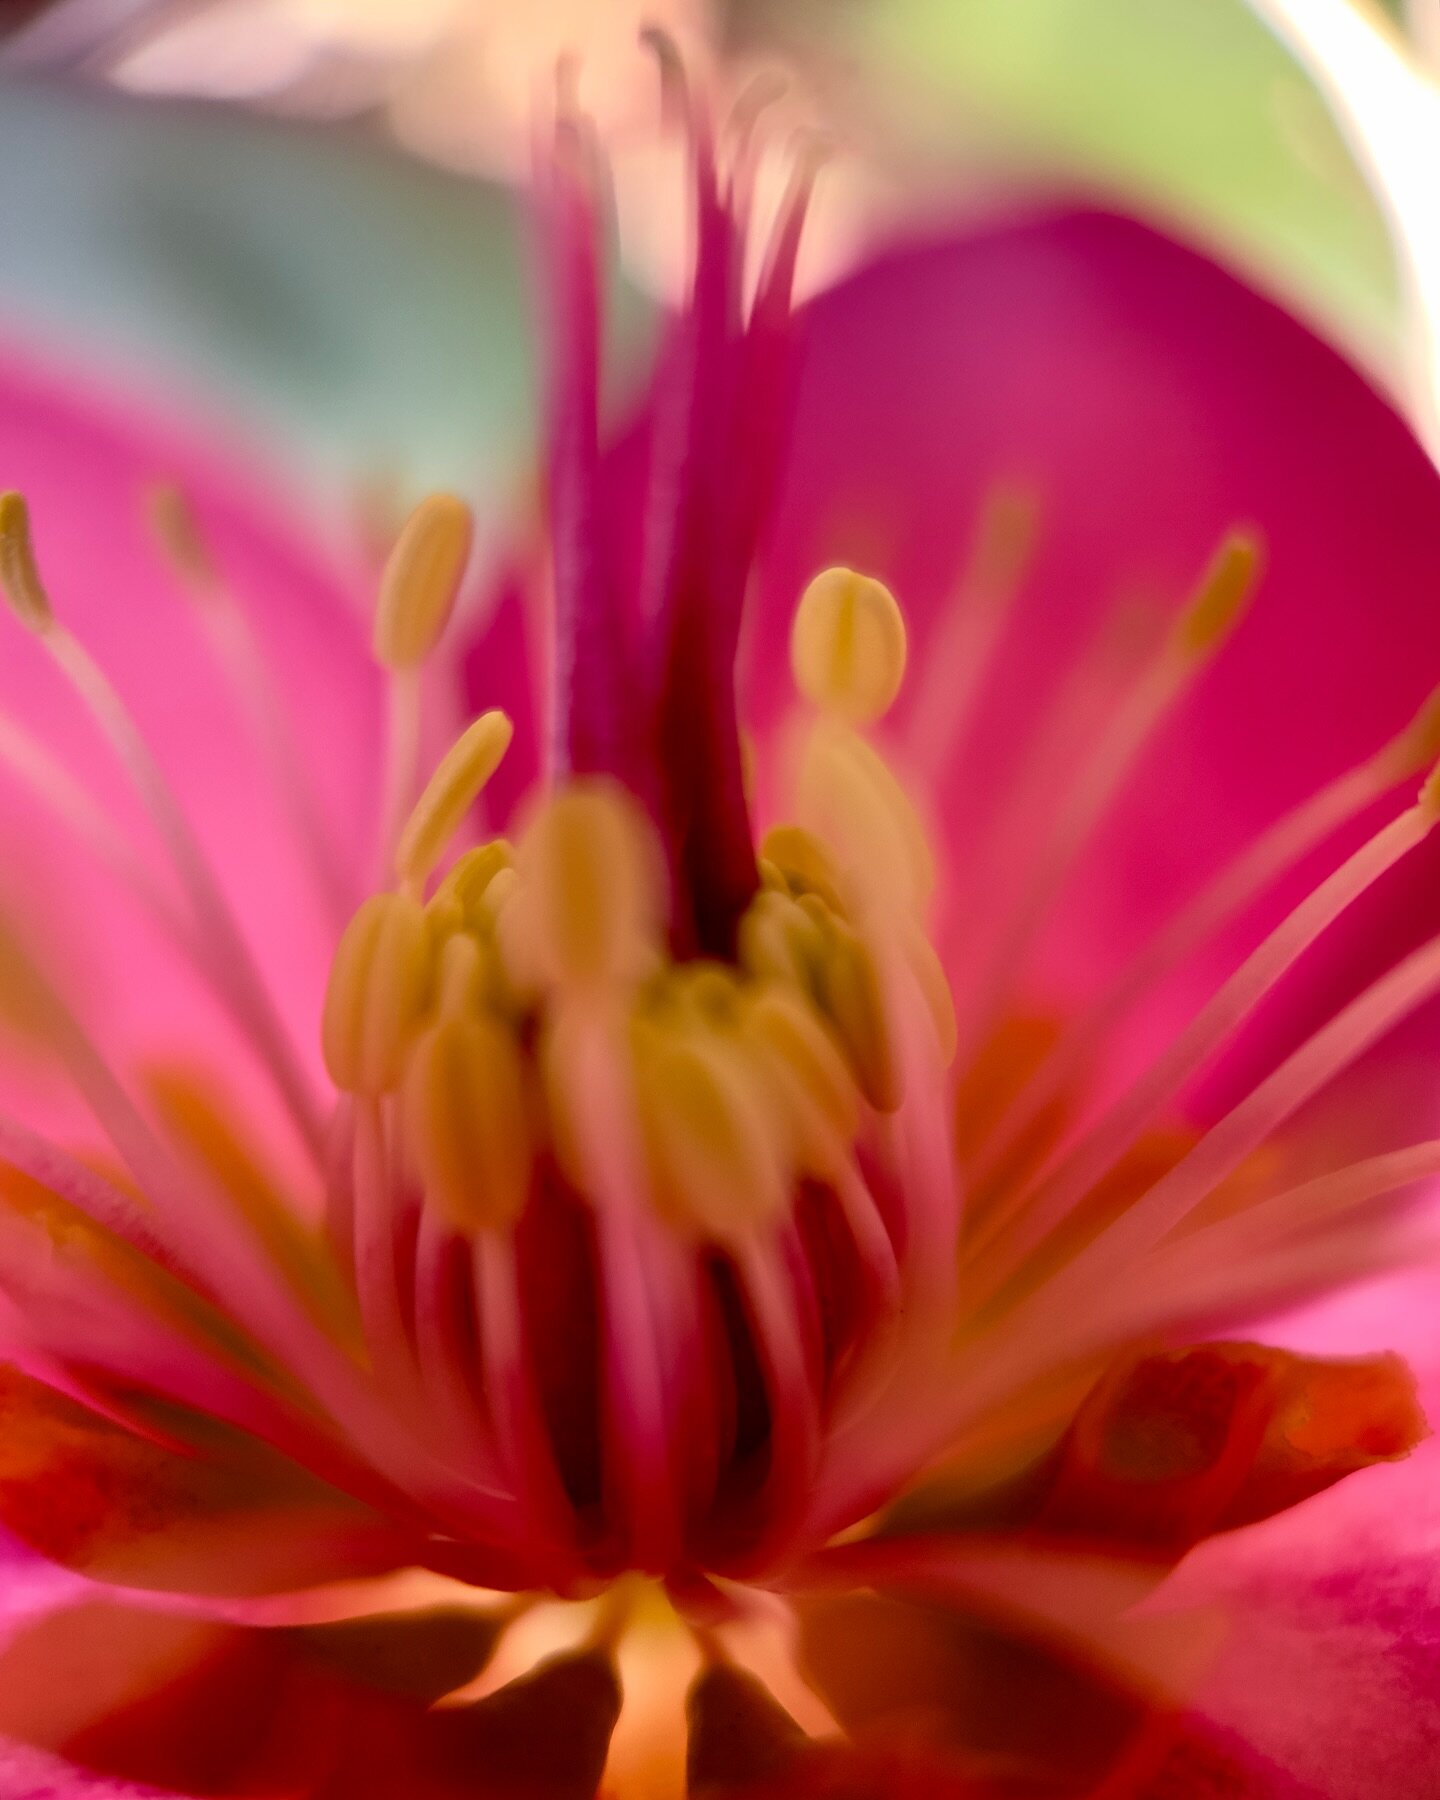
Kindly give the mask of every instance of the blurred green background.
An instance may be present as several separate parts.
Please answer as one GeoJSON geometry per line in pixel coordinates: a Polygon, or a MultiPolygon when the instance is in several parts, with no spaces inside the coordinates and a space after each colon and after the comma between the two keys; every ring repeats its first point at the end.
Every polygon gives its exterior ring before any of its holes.
{"type": "MultiPolygon", "coordinates": [[[[37,342],[60,363],[226,411],[305,478],[336,487],[383,474],[412,487],[439,481],[482,482],[525,442],[532,414],[531,310],[524,220],[505,188],[451,175],[387,149],[365,126],[286,123],[218,105],[130,99],[92,85],[12,73],[0,91],[0,340],[37,342]]],[[[875,161],[911,216],[964,200],[1056,192],[1098,195],[1172,225],[1269,286],[1383,372],[1398,358],[1398,292],[1386,232],[1375,204],[1314,88],[1240,0],[732,0],[726,41],[803,64],[854,155],[875,161]]]]}

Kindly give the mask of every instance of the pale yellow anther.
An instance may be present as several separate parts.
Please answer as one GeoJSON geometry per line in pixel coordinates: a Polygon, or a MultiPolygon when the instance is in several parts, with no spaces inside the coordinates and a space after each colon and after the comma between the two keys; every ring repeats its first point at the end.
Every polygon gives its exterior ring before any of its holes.
{"type": "Polygon", "coordinates": [[[747,1038],[766,1052],[789,1097],[804,1101],[804,1109],[788,1108],[800,1130],[802,1155],[811,1166],[833,1155],[837,1145],[848,1145],[860,1127],[859,1097],[854,1079],[839,1046],[811,1006],[791,988],[766,983],[753,993],[746,1010],[747,1038]]]}
{"type": "Polygon", "coordinates": [[[760,856],[770,862],[784,878],[786,886],[792,893],[807,891],[817,894],[834,910],[841,910],[838,876],[834,860],[824,845],[813,833],[793,824],[781,824],[768,830],[761,841],[760,856]]]}
{"type": "Polygon", "coordinates": [[[381,664],[396,670],[414,668],[424,661],[441,637],[452,611],[471,550],[473,523],[470,508],[454,494],[436,492],[420,502],[403,526],[386,562],[381,580],[373,636],[374,655],[381,664]]]}
{"type": "Polygon", "coordinates": [[[737,953],[741,966],[753,976],[805,985],[813,975],[819,950],[819,931],[803,907],[786,893],[762,887],[742,917],[737,930],[737,953]]]}
{"type": "Polygon", "coordinates": [[[936,869],[925,831],[911,799],[885,761],[870,744],[846,728],[823,723],[812,732],[803,753],[797,798],[801,815],[823,843],[832,847],[836,865],[844,872],[847,894],[854,890],[898,904],[917,907],[933,889],[936,869]]]}
{"type": "Polygon", "coordinates": [[[1421,786],[1417,799],[1418,805],[1432,821],[1440,819],[1440,762],[1436,763],[1421,786]]]}
{"type": "Polygon", "coordinates": [[[816,576],[804,591],[794,617],[789,648],[793,678],[802,695],[819,709],[857,726],[873,723],[888,711],[900,689],[906,664],[906,633],[903,615],[894,597],[884,584],[847,568],[834,567],[816,576]]]}
{"type": "Polygon", "coordinates": [[[439,764],[413,810],[401,834],[395,861],[396,874],[402,881],[419,888],[440,859],[464,817],[503,758],[513,736],[513,727],[507,715],[498,709],[485,712],[464,731],[439,764]]]}
{"type": "Polygon", "coordinates": [[[999,484],[984,496],[965,586],[982,601],[1005,601],[1019,586],[1034,549],[1040,517],[1040,501],[1034,491],[1021,485],[999,484]]]}
{"type": "Polygon", "coordinates": [[[502,1230],[519,1218],[529,1194],[534,1157],[522,1051],[510,1030],[490,1015],[447,1013],[418,1040],[410,1056],[404,1091],[405,1137],[427,1199],[458,1231],[502,1230]]]}
{"type": "Polygon", "coordinates": [[[754,1068],[739,1045],[716,1032],[656,1030],[648,1031],[639,1047],[638,1092],[655,1202],[663,1217],[717,1243],[735,1242],[766,1226],[782,1212],[788,1198],[785,1165],[774,1118],[761,1093],[754,1068]]]}
{"type": "Polygon", "coordinates": [[[653,961],[662,909],[662,866],[650,826],[634,800],[614,782],[598,778],[575,781],[554,794],[534,818],[517,849],[517,882],[505,915],[514,915],[515,948],[541,983],[589,987],[638,979],[653,961]]]}
{"type": "Polygon", "coordinates": [[[32,544],[28,507],[21,493],[9,491],[0,494],[0,586],[19,621],[34,632],[42,633],[50,629],[54,622],[53,609],[40,575],[32,544]]]}
{"type": "Polygon", "coordinates": [[[217,567],[189,498],[182,487],[172,481],[153,484],[145,496],[146,514],[153,536],[183,582],[196,593],[203,593],[214,588],[219,580],[217,567]]]}
{"type": "Polygon", "coordinates": [[[339,1089],[374,1096],[399,1084],[408,1047],[420,1020],[430,987],[432,943],[423,909],[411,896],[384,892],[370,897],[362,904],[343,933],[331,969],[322,1022],[322,1047],[326,1066],[339,1089]]]}
{"type": "Polygon", "coordinates": [[[697,1017],[717,1021],[733,1020],[738,1001],[740,984],[735,971],[726,965],[704,959],[679,964],[668,972],[664,985],[668,998],[697,1017]]]}
{"type": "Polygon", "coordinates": [[[514,850],[505,838],[496,838],[468,850],[459,856],[438,885],[430,903],[432,909],[455,907],[468,924],[489,925],[492,921],[492,911],[486,904],[487,893],[496,876],[513,868],[514,850]]]}
{"type": "Polygon", "coordinates": [[[1200,658],[1216,651],[1241,619],[1257,584],[1262,567],[1262,548],[1257,536],[1237,530],[1223,539],[1175,626],[1175,643],[1183,655],[1200,658]]]}
{"type": "Polygon", "coordinates": [[[440,1012],[445,1015],[465,1015],[484,1005],[488,984],[485,952],[475,937],[464,930],[447,938],[440,951],[436,984],[440,1012]]]}
{"type": "Polygon", "coordinates": [[[821,1000],[836,1028],[866,1099],[878,1110],[888,1112],[898,1108],[904,1097],[904,1083],[892,1039],[876,962],[865,941],[847,927],[834,922],[828,935],[820,973],[821,1000]]]}
{"type": "Polygon", "coordinates": [[[1425,699],[1405,728],[1379,753],[1388,772],[1392,770],[1397,777],[1427,768],[1440,757],[1440,686],[1436,686],[1425,699]]]}

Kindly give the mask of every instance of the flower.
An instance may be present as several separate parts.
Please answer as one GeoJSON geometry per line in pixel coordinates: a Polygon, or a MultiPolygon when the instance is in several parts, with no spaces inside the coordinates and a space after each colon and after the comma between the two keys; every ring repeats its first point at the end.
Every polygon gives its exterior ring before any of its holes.
{"type": "Polygon", "coordinates": [[[0,571],[17,623],[0,752],[18,783],[2,990],[18,1055],[0,1120],[5,1328],[0,1523],[84,1584],[61,1585],[0,1650],[0,1730],[89,1770],[189,1793],[345,1795],[831,1795],[1292,1793],[1285,1768],[1183,1706],[1211,1630],[1153,1590],[1189,1551],[1409,1452],[1425,1428],[1398,1356],[1323,1357],[1214,1332],[1414,1251],[1412,1193],[1439,1169],[1425,1006],[1440,984],[1431,892],[1437,480],[1403,425],[1331,352],[1213,267],[1125,221],[1074,214],[892,253],[794,318],[787,291],[812,168],[804,161],[741,309],[746,158],[665,56],[670,101],[689,131],[697,227],[692,297],[671,324],[642,415],[616,437],[600,427],[599,148],[564,97],[539,192],[553,343],[545,531],[521,535],[490,614],[457,612],[471,525],[453,495],[422,502],[387,559],[369,643],[308,562],[209,468],[9,377],[3,431],[31,498],[0,501],[0,571]],[[141,534],[139,478],[167,462],[187,479],[148,498],[176,597],[141,534]],[[146,1056],[158,1020],[184,1058],[146,1056]]]}

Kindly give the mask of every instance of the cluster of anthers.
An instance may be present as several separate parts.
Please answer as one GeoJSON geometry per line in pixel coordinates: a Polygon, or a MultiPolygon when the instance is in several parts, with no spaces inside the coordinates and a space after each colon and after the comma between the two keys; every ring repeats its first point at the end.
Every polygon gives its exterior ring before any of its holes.
{"type": "MultiPolygon", "coordinates": [[[[662,1572],[755,1558],[758,1523],[704,1549],[683,1541],[732,1452],[735,1420],[700,1421],[704,1395],[665,1394],[677,1368],[709,1369],[715,1357],[685,1337],[722,1329],[709,1309],[738,1306],[764,1373],[764,1557],[792,1535],[811,1500],[824,1406],[812,1366],[814,1328],[846,1338],[898,1309],[902,1282],[893,1235],[863,1169],[912,1084],[934,1094],[956,1046],[948,983],[921,922],[934,871],[922,828],[898,781],[864,734],[896,698],[905,664],[905,624],[881,583],[837,567],[812,582],[796,611],[791,650],[795,682],[817,714],[799,758],[799,822],[774,825],[759,843],[756,892],[737,923],[734,960],[672,954],[664,847],[638,802],[610,777],[572,777],[539,800],[516,843],[494,837],[458,854],[438,882],[434,871],[511,739],[504,714],[483,713],[442,761],[398,837],[394,888],[367,899],[343,936],[332,972],[323,1033],[328,1069],[347,1099],[348,1193],[357,1222],[379,1210],[388,1241],[396,1189],[412,1188],[422,1209],[419,1240],[459,1232],[472,1252],[487,1378],[503,1471],[537,1530],[555,1516],[548,1456],[526,1435],[533,1402],[508,1365],[521,1335],[514,1238],[538,1189],[562,1189],[595,1211],[623,1443],[605,1475],[619,1511],[591,1521],[589,1560],[662,1572]],[[670,1339],[669,1370],[656,1363],[655,1344],[670,1339]]],[[[415,514],[389,567],[376,639],[384,661],[402,667],[445,611],[464,519],[439,498],[415,514]]],[[[405,1353],[392,1271],[359,1258],[360,1296],[371,1340],[405,1353]]],[[[930,1196],[941,1212],[928,1233],[932,1255],[954,1234],[950,1201],[930,1196]]],[[[827,1365],[854,1344],[827,1344],[827,1365]]]]}

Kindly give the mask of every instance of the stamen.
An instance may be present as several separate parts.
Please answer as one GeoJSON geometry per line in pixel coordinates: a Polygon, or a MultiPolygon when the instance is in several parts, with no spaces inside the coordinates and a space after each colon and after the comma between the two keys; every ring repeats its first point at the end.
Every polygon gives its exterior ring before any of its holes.
{"type": "Polygon", "coordinates": [[[419,667],[436,647],[449,621],[472,550],[473,520],[470,508],[456,495],[442,492],[429,495],[412,511],[390,553],[381,578],[373,635],[374,657],[391,671],[419,667]]]}
{"type": "Polygon", "coordinates": [[[371,1372],[381,1393],[404,1404],[413,1404],[419,1392],[419,1371],[406,1326],[398,1255],[401,1221],[397,1205],[398,1185],[393,1147],[377,1097],[363,1094],[356,1106],[352,1175],[354,1194],[353,1233],[353,1276],[371,1372]]]}
{"type": "Polygon", "coordinates": [[[421,677],[424,663],[440,639],[453,607],[469,553],[472,529],[469,511],[454,495],[436,494],[419,503],[397,540],[382,572],[373,641],[376,658],[388,672],[384,768],[379,818],[378,863],[382,871],[391,865],[400,832],[413,803],[419,763],[421,732],[421,677]]]}
{"type": "Polygon", "coordinates": [[[886,763],[870,744],[850,729],[821,720],[804,746],[796,799],[804,823],[823,841],[854,893],[882,911],[918,914],[935,886],[935,864],[928,838],[911,799],[886,763]]]}
{"type": "Polygon", "coordinates": [[[1440,939],[1432,939],[1381,977],[1312,1036],[1211,1129],[1187,1155],[1056,1274],[1006,1316],[1001,1328],[1017,1347],[1028,1337],[1033,1351],[1043,1356],[1060,1318],[1075,1326],[1082,1306],[1095,1303],[1119,1270],[1155,1247],[1295,1110],[1440,989],[1440,939]]]}
{"type": "Polygon", "coordinates": [[[38,741],[8,718],[0,714],[0,759],[28,786],[40,803],[125,885],[200,972],[208,977],[203,946],[198,942],[189,919],[183,916],[150,874],[124,833],[38,741]]]}
{"type": "Polygon", "coordinates": [[[1029,1127],[1064,1090],[1119,1021],[1144,993],[1247,907],[1255,898],[1350,820],[1362,813],[1396,782],[1433,764],[1440,755],[1440,691],[1438,687],[1394,740],[1277,820],[1151,939],[1110,987],[1067,1031],[989,1133],[982,1153],[972,1166],[972,1179],[979,1186],[995,1171],[1029,1127]]]}
{"type": "Polygon", "coordinates": [[[421,1038],[411,1053],[405,1088],[406,1139],[417,1165],[425,1195],[455,1229],[466,1233],[507,1228],[517,1220],[530,1193],[532,1158],[524,1070],[520,1050],[511,1032],[495,1018],[471,1009],[440,1018],[421,1038]]]}
{"type": "Polygon", "coordinates": [[[1258,540],[1246,532],[1234,532],[1222,542],[1178,621],[1174,641],[1180,654],[1199,659],[1211,657],[1236,627],[1255,590],[1260,575],[1261,551],[1258,540]]]}
{"type": "Polygon", "coordinates": [[[422,906],[409,894],[381,893],[366,899],[342,935],[331,969],[322,1022],[322,1049],[330,1076],[341,1090],[373,1097],[397,1086],[403,1073],[406,1053],[420,1022],[431,977],[431,942],[422,906]]]}
{"type": "Polygon", "coordinates": [[[184,584],[196,592],[208,593],[221,585],[220,572],[188,497],[180,486],[172,482],[161,482],[152,486],[145,495],[147,520],[155,538],[184,584]]]}
{"type": "Polygon", "coordinates": [[[1440,1139],[1381,1154],[1324,1174],[1248,1206],[1239,1213],[1166,1240],[1151,1254],[1150,1263],[1163,1283],[1169,1281],[1169,1272],[1190,1273],[1198,1266],[1234,1269],[1288,1237],[1308,1238],[1333,1229],[1335,1221],[1386,1196],[1440,1173],[1440,1139]]]}
{"type": "Polygon", "coordinates": [[[323,1154],[323,1132],[309,1083],[219,881],[142,734],[113,685],[75,637],[57,621],[46,597],[42,613],[35,610],[44,593],[36,573],[26,505],[20,495],[0,496],[0,523],[6,547],[0,557],[0,582],[20,620],[34,630],[114,750],[165,843],[192,908],[211,983],[247,1035],[275,1083],[304,1142],[317,1159],[323,1154]]]}
{"type": "Polygon", "coordinates": [[[414,808],[400,836],[395,862],[397,876],[412,891],[419,892],[477,797],[499,765],[514,735],[510,719],[498,709],[481,714],[463,733],[441,761],[414,808]]]}
{"type": "Polygon", "coordinates": [[[753,1062],[716,1032],[678,1030],[654,1021],[637,1028],[639,1111],[648,1150],[654,1203],[661,1217],[718,1243],[731,1244],[774,1223],[788,1203],[786,1175],[771,1119],[757,1084],[753,1062]]]}
{"type": "Polygon", "coordinates": [[[1164,1054],[1143,1074],[1040,1185],[1018,1195],[995,1230],[1012,1220],[999,1264],[1007,1273],[1044,1240],[1135,1139],[1142,1128],[1223,1043],[1316,938],[1369,887],[1422,841],[1438,821],[1431,777],[1418,803],[1383,829],[1313,891],[1222,986],[1164,1054]]]}
{"type": "Polygon", "coordinates": [[[539,978],[550,985],[585,990],[634,979],[644,973],[655,953],[661,913],[658,861],[648,825],[635,803],[615,784],[596,779],[568,784],[548,801],[523,837],[517,853],[518,890],[524,901],[514,909],[523,944],[539,978]]]}
{"type": "Polygon", "coordinates": [[[794,617],[790,642],[791,668],[797,689],[819,709],[851,725],[869,725],[885,715],[899,692],[906,664],[906,632],[903,616],[890,590],[882,582],[838,566],[815,576],[803,593],[794,617]]]}
{"type": "Polygon", "coordinates": [[[271,770],[274,784],[315,884],[338,927],[354,903],[330,826],[304,757],[300,754],[278,682],[254,628],[248,607],[242,606],[225,578],[185,492],[173,482],[153,486],[146,498],[150,527],[180,581],[196,603],[196,611],[217,660],[230,679],[271,770]]]}
{"type": "Polygon", "coordinates": [[[27,503],[19,492],[7,491],[0,495],[0,583],[17,618],[31,631],[42,635],[54,625],[54,614],[48,594],[41,579],[33,549],[27,503]]]}
{"type": "Polygon", "coordinates": [[[1155,731],[1237,624],[1259,573],[1259,551],[1254,539],[1236,532],[1223,542],[1158,655],[1122,702],[1071,785],[1018,893],[1003,896],[999,935],[964,1003],[961,1040],[971,1047],[984,1039],[984,1028],[1014,984],[1030,949],[1081,854],[1155,731]]]}
{"type": "Polygon", "coordinates": [[[912,763],[933,782],[956,754],[968,732],[1011,609],[1020,592],[1032,556],[1040,511],[1036,497],[1021,487],[999,486],[986,495],[975,531],[970,560],[936,630],[936,640],[924,659],[927,673],[911,708],[906,741],[912,763]]]}

